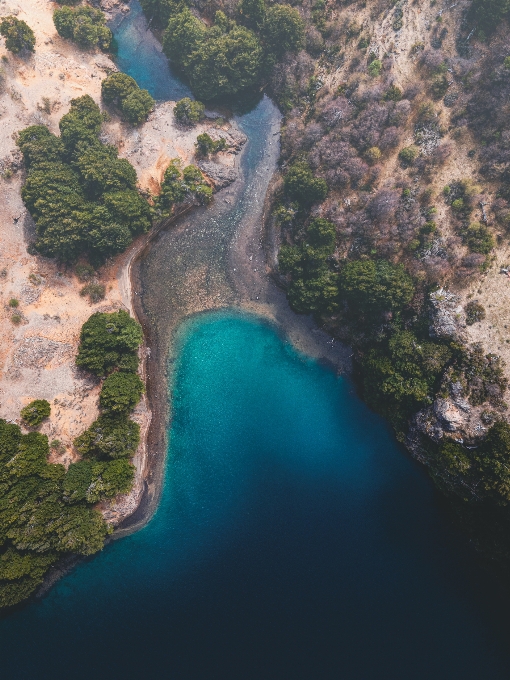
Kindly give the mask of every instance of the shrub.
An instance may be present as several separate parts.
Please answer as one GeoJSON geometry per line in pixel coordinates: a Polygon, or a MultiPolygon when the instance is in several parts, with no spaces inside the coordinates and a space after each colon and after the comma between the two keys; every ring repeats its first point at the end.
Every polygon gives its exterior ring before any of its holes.
{"type": "Polygon", "coordinates": [[[212,190],[203,180],[203,176],[199,168],[193,165],[188,166],[181,172],[179,159],[173,159],[165,172],[164,180],[161,186],[161,191],[155,202],[155,207],[161,217],[169,215],[174,204],[182,202],[189,195],[194,195],[199,202],[206,204],[212,200],[212,190]]]}
{"type": "Polygon", "coordinates": [[[186,97],[177,102],[174,108],[174,116],[179,123],[190,126],[197,124],[204,116],[205,107],[201,102],[192,100],[186,97]]]}
{"type": "Polygon", "coordinates": [[[15,298],[11,298],[9,301],[9,306],[12,308],[17,308],[19,305],[19,301],[15,298]]]}
{"type": "Polygon", "coordinates": [[[88,296],[91,303],[95,303],[99,302],[105,298],[106,289],[104,285],[98,283],[92,282],[83,287],[79,294],[83,297],[88,296]]]}
{"type": "Polygon", "coordinates": [[[399,153],[399,158],[403,164],[407,165],[411,165],[416,159],[419,153],[418,147],[413,145],[403,148],[399,153]]]}
{"type": "Polygon", "coordinates": [[[198,155],[206,157],[211,154],[214,154],[227,148],[226,143],[224,138],[219,139],[221,140],[214,141],[206,132],[197,136],[197,140],[195,145],[196,151],[198,155]]]}
{"type": "Polygon", "coordinates": [[[25,21],[20,20],[13,16],[7,16],[0,21],[0,35],[5,38],[5,45],[8,50],[15,54],[17,54],[25,50],[33,53],[35,45],[35,36],[31,28],[27,25],[25,21]]]}
{"type": "Polygon", "coordinates": [[[483,320],[486,316],[485,308],[479,302],[475,301],[471,301],[467,303],[465,308],[466,318],[466,322],[468,325],[472,325],[483,320]]]}
{"type": "Polygon", "coordinates": [[[382,68],[382,62],[378,59],[374,59],[368,66],[368,71],[371,77],[377,77],[381,74],[382,68]]]}
{"type": "Polygon", "coordinates": [[[102,415],[83,433],[74,440],[74,444],[81,456],[88,457],[93,457],[101,459],[131,458],[137,450],[140,439],[140,426],[133,421],[124,417],[110,418],[102,415]]]}
{"type": "Polygon", "coordinates": [[[94,269],[91,265],[87,264],[80,264],[75,266],[75,271],[76,275],[81,282],[85,282],[89,280],[94,277],[95,273],[94,269]]]}
{"type": "Polygon", "coordinates": [[[48,401],[44,400],[34,400],[21,410],[21,417],[29,426],[37,426],[46,418],[51,414],[51,407],[48,401]]]}
{"type": "Polygon", "coordinates": [[[108,50],[112,41],[112,32],[106,25],[104,12],[85,5],[72,10],[71,7],[65,6],[61,9],[56,9],[53,15],[53,19],[56,30],[61,37],[71,40],[75,42],[82,47],[87,48],[98,47],[103,50],[108,50]]]}
{"type": "Polygon", "coordinates": [[[125,120],[135,125],[140,123],[146,120],[155,103],[148,91],[144,89],[140,89],[135,80],[126,74],[118,72],[112,74],[102,81],[101,87],[103,102],[115,105],[121,112],[125,120]]]}
{"type": "Polygon", "coordinates": [[[480,223],[472,223],[463,234],[463,239],[471,252],[487,255],[495,246],[494,239],[491,233],[487,227],[480,223]]]}
{"type": "Polygon", "coordinates": [[[22,320],[22,316],[21,315],[16,313],[11,316],[11,322],[16,325],[18,325],[20,324],[22,320]]]}
{"type": "Polygon", "coordinates": [[[131,411],[136,405],[140,399],[144,391],[144,384],[136,373],[129,373],[115,372],[105,379],[100,394],[100,405],[104,412],[112,416],[119,415],[124,415],[131,411]]]}
{"type": "Polygon", "coordinates": [[[328,187],[324,179],[314,177],[311,169],[307,162],[299,161],[291,165],[284,178],[284,185],[286,193],[291,199],[296,201],[304,207],[308,207],[315,203],[323,201],[327,195],[328,187]]]}
{"type": "Polygon", "coordinates": [[[377,163],[378,160],[380,160],[382,154],[379,148],[374,146],[375,147],[371,147],[365,152],[365,156],[368,162],[371,164],[377,163]]]}
{"type": "Polygon", "coordinates": [[[96,312],[84,323],[81,332],[76,364],[81,368],[88,370],[98,376],[106,375],[116,368],[123,370],[133,371],[137,369],[138,363],[137,351],[143,339],[141,326],[124,311],[120,311],[111,313],[104,313],[96,312]]]}

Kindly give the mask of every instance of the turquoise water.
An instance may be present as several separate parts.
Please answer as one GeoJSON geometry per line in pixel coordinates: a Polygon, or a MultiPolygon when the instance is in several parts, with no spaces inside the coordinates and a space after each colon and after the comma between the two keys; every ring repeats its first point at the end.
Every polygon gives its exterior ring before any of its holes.
{"type": "Polygon", "coordinates": [[[433,489],[421,470],[397,446],[384,423],[355,397],[348,382],[294,351],[271,327],[247,317],[221,312],[198,317],[181,329],[173,386],[174,414],[165,487],[157,514],[145,529],[112,545],[59,582],[49,595],[0,623],[1,678],[51,679],[80,678],[171,678],[176,680],[301,679],[404,680],[508,678],[506,604],[492,591],[438,511],[433,489]]]}

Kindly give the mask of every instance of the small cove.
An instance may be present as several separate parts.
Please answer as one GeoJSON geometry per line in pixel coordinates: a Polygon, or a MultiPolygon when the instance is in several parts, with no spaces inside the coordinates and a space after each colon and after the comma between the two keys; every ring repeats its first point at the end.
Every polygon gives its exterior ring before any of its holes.
{"type": "MultiPolygon", "coordinates": [[[[464,678],[493,680],[509,677],[507,602],[442,516],[436,494],[424,472],[398,447],[386,425],[357,399],[348,381],[299,353],[271,326],[259,318],[233,311],[212,311],[181,322],[193,309],[179,287],[193,268],[207,271],[208,295],[231,307],[239,304],[240,295],[229,276],[230,244],[242,219],[260,219],[261,204],[277,154],[268,144],[278,128],[278,114],[267,97],[237,122],[250,138],[243,159],[243,182],[232,189],[228,203],[220,202],[181,221],[175,233],[163,234],[142,268],[146,314],[163,317],[158,342],[167,349],[171,338],[172,422],[163,493],[155,516],[143,530],[114,543],[60,581],[47,596],[0,622],[1,677],[30,679],[168,677],[176,680],[301,679],[323,678],[417,680],[464,678]]],[[[138,2],[131,2],[132,13],[118,25],[119,65],[160,99],[178,99],[190,91],[164,66],[167,62],[145,27],[138,2]]]]}

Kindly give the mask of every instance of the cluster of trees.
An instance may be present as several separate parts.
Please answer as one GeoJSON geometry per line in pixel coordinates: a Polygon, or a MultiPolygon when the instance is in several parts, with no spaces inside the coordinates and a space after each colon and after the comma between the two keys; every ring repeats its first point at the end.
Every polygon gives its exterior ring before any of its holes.
{"type": "MultiPolygon", "coordinates": [[[[73,9],[67,6],[55,10],[53,16],[53,21],[58,34],[62,37],[73,41],[82,47],[87,48],[99,47],[100,49],[105,51],[109,49],[111,45],[113,36],[111,31],[106,25],[105,16],[103,12],[87,5],[83,5],[73,9]]],[[[60,3],[63,4],[77,4],[73,2],[60,3]]]]}
{"type": "Polygon", "coordinates": [[[101,143],[98,139],[102,121],[102,113],[89,95],[72,100],[70,110],[60,121],[60,137],[54,135],[43,125],[32,126],[20,132],[17,143],[23,155],[28,174],[22,190],[22,197],[37,226],[36,248],[43,254],[67,262],[75,260],[82,253],[99,260],[124,250],[136,235],[147,231],[151,226],[151,212],[148,203],[138,192],[136,171],[127,160],[118,158],[117,148],[101,143]]]}
{"type": "Polygon", "coordinates": [[[109,529],[99,512],[84,498],[69,503],[65,490],[70,478],[70,472],[62,465],[48,463],[49,447],[47,436],[35,432],[23,435],[18,426],[0,420],[0,607],[11,606],[28,597],[42,581],[45,574],[61,555],[68,553],[90,555],[101,549],[109,529]]]}
{"type": "Polygon", "coordinates": [[[181,170],[179,159],[173,159],[164,174],[164,178],[159,196],[155,199],[155,209],[159,217],[167,217],[171,212],[174,205],[182,202],[189,196],[193,196],[202,204],[208,204],[212,199],[212,188],[204,182],[203,176],[199,168],[193,165],[190,165],[181,170]]]}
{"type": "Polygon", "coordinates": [[[290,276],[290,282],[287,293],[290,304],[298,313],[322,313],[333,312],[338,305],[338,276],[329,265],[329,260],[335,249],[336,232],[333,224],[322,218],[316,218],[309,223],[302,242],[297,245],[290,245],[282,246],[279,253],[279,267],[281,272],[290,276]]]}
{"type": "MultiPolygon", "coordinates": [[[[23,435],[19,427],[0,419],[0,607],[11,606],[28,597],[42,581],[46,572],[65,553],[91,555],[103,547],[105,537],[111,530],[93,504],[129,491],[134,477],[134,467],[130,461],[138,446],[140,437],[140,426],[128,417],[141,396],[144,386],[136,372],[138,362],[137,351],[142,339],[142,329],[125,311],[110,314],[95,314],[83,325],[77,365],[98,375],[106,375],[100,395],[101,416],[73,442],[83,459],[70,465],[67,471],[63,465],[47,463],[49,448],[48,437],[37,432],[23,435]]],[[[22,410],[22,417],[29,425],[38,425],[50,412],[50,404],[44,400],[36,400],[22,410]]]]}
{"type": "Polygon", "coordinates": [[[503,18],[507,17],[510,11],[510,0],[473,0],[470,12],[470,18],[476,20],[486,31],[493,31],[500,23],[503,18]]]}
{"type": "Polygon", "coordinates": [[[137,373],[138,363],[138,350],[143,338],[141,326],[126,312],[122,310],[112,313],[94,313],[82,327],[76,365],[104,378],[99,399],[101,415],[87,430],[75,439],[74,445],[84,459],[71,465],[65,491],[67,500],[84,500],[94,502],[128,492],[131,488],[134,475],[134,467],[130,461],[138,446],[140,437],[140,426],[130,419],[129,415],[139,401],[144,391],[144,385],[137,373]]]}
{"type": "Polygon", "coordinates": [[[146,120],[154,105],[154,100],[146,89],[141,89],[133,78],[126,74],[118,72],[112,74],[102,81],[101,88],[103,101],[107,104],[111,104],[119,110],[123,118],[131,124],[136,125],[146,120]]]}
{"type": "Polygon", "coordinates": [[[35,47],[35,36],[32,30],[25,21],[20,20],[13,16],[7,16],[2,19],[0,23],[0,35],[5,38],[5,45],[8,50],[15,54],[20,53],[24,51],[33,52],[35,47]]]}
{"type": "Polygon", "coordinates": [[[166,4],[163,12],[162,3],[144,2],[144,9],[150,15],[163,21],[169,16],[163,42],[163,48],[168,57],[185,72],[195,93],[206,100],[227,95],[233,95],[258,83],[263,73],[268,71],[283,54],[297,50],[302,46],[304,37],[304,24],[298,11],[288,5],[272,5],[268,8],[263,1],[246,0],[239,5],[239,22],[229,18],[221,11],[216,12],[213,26],[209,28],[185,7],[173,10],[166,4]]]}

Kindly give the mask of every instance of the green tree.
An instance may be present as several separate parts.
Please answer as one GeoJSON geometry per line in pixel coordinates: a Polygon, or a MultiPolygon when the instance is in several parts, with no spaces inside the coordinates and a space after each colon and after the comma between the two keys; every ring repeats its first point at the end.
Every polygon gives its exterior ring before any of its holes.
{"type": "Polygon", "coordinates": [[[398,310],[410,303],[414,294],[414,287],[412,279],[407,273],[402,264],[394,265],[387,261],[360,260],[348,262],[340,272],[340,288],[341,294],[348,303],[352,311],[371,314],[398,310]]]}
{"type": "Polygon", "coordinates": [[[137,351],[143,339],[141,326],[124,311],[110,313],[95,313],[86,321],[82,327],[76,363],[79,367],[87,370],[99,376],[106,375],[116,368],[123,370],[133,371],[137,369],[138,362],[137,351]]]}
{"type": "Polygon", "coordinates": [[[132,420],[123,417],[109,418],[101,415],[87,430],[74,440],[74,444],[81,456],[88,457],[93,457],[101,459],[129,458],[133,456],[138,446],[140,438],[140,426],[132,420]]]}
{"type": "Polygon", "coordinates": [[[256,35],[247,28],[240,26],[235,26],[225,33],[215,27],[209,31],[208,38],[194,51],[189,55],[187,70],[193,90],[201,97],[208,100],[221,96],[233,95],[240,91],[255,85],[260,77],[262,61],[262,49],[256,35]]]}
{"type": "Polygon", "coordinates": [[[61,134],[61,139],[69,155],[80,154],[89,146],[97,144],[102,122],[102,116],[99,108],[92,98],[88,94],[84,96],[71,100],[71,107],[69,112],[62,117],[59,123],[59,127],[61,134]]]}
{"type": "Polygon", "coordinates": [[[147,90],[143,89],[137,89],[137,90],[128,95],[122,102],[121,109],[124,119],[128,122],[134,125],[138,125],[147,119],[149,114],[154,107],[155,101],[147,90]]]}
{"type": "Polygon", "coordinates": [[[102,97],[104,102],[115,105],[121,111],[123,118],[132,124],[136,125],[146,120],[155,103],[154,100],[147,90],[139,88],[135,80],[126,74],[120,73],[113,73],[102,82],[102,97]]]}
{"type": "Polygon", "coordinates": [[[53,15],[53,19],[56,30],[61,37],[72,40],[82,47],[87,48],[92,48],[98,46],[101,50],[106,50],[110,47],[112,40],[112,34],[110,30],[105,24],[105,17],[104,12],[85,5],[73,9],[65,5],[62,9],[56,9],[53,15]]]}
{"type": "Polygon", "coordinates": [[[476,458],[480,471],[481,483],[488,496],[498,504],[507,505],[510,500],[510,426],[507,422],[499,421],[492,425],[485,440],[477,453],[476,458]]]}
{"type": "Polygon", "coordinates": [[[168,57],[175,63],[184,66],[188,64],[189,57],[201,44],[205,37],[206,31],[206,27],[200,20],[193,16],[188,8],[184,9],[171,17],[163,37],[163,50],[168,57]]]}
{"type": "Polygon", "coordinates": [[[77,167],[84,181],[84,189],[90,197],[96,197],[105,192],[116,192],[126,189],[135,189],[137,181],[137,174],[132,165],[125,159],[119,159],[116,147],[97,143],[84,151],[77,160],[77,167]]]}
{"type": "Polygon", "coordinates": [[[33,53],[35,45],[35,36],[31,28],[27,25],[25,21],[20,20],[13,16],[7,16],[2,19],[0,23],[0,35],[5,38],[5,45],[8,50],[15,54],[17,54],[25,50],[33,53]]]}
{"type": "Polygon", "coordinates": [[[26,168],[29,169],[33,166],[41,165],[42,163],[51,164],[62,160],[64,152],[64,147],[60,138],[50,132],[46,126],[42,125],[35,125],[22,130],[18,135],[17,144],[23,155],[26,168]]]}
{"type": "Polygon", "coordinates": [[[258,30],[263,26],[266,13],[266,8],[264,0],[241,0],[237,7],[241,22],[249,28],[253,30],[258,30]]]}
{"type": "Polygon", "coordinates": [[[141,5],[151,25],[152,26],[163,29],[168,25],[169,20],[172,15],[179,11],[183,4],[181,0],[141,0],[141,5]]]}
{"type": "Polygon", "coordinates": [[[207,133],[203,133],[197,136],[197,140],[195,146],[197,155],[205,157],[209,156],[210,154],[214,154],[227,148],[226,143],[224,137],[219,140],[215,141],[207,133]]]}
{"type": "Polygon", "coordinates": [[[177,121],[183,125],[191,126],[196,124],[204,117],[205,107],[201,102],[192,100],[186,97],[177,102],[174,109],[174,115],[177,121]]]}
{"type": "Polygon", "coordinates": [[[304,23],[297,9],[285,4],[276,4],[269,7],[266,13],[262,33],[263,37],[269,48],[278,58],[287,52],[295,52],[304,46],[304,23]]]}
{"type": "Polygon", "coordinates": [[[29,426],[37,426],[46,418],[51,414],[51,407],[48,401],[43,399],[44,400],[35,400],[26,406],[21,411],[21,417],[29,426]]]}
{"type": "Polygon", "coordinates": [[[100,397],[100,405],[104,412],[113,416],[126,414],[134,408],[140,399],[144,391],[144,385],[138,375],[134,373],[115,372],[106,378],[102,386],[100,397]]]}
{"type": "Polygon", "coordinates": [[[506,17],[510,11],[510,0],[474,0],[471,7],[471,14],[474,19],[479,21],[483,28],[490,31],[494,30],[504,17],[506,17]]]}
{"type": "Polygon", "coordinates": [[[135,190],[128,189],[120,191],[115,191],[103,194],[102,199],[104,206],[112,216],[122,224],[129,227],[130,233],[134,235],[145,233],[150,230],[152,225],[151,210],[146,200],[135,190]]]}
{"type": "Polygon", "coordinates": [[[328,191],[328,187],[325,181],[321,178],[315,178],[310,167],[305,161],[298,161],[291,166],[284,177],[284,186],[287,196],[304,207],[309,207],[313,204],[324,200],[328,191]]]}

